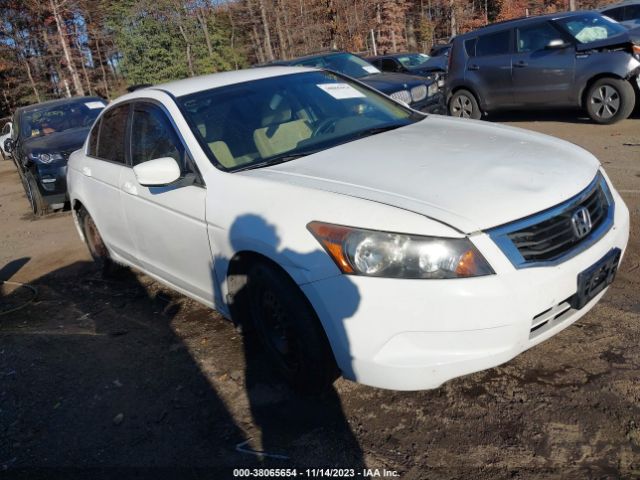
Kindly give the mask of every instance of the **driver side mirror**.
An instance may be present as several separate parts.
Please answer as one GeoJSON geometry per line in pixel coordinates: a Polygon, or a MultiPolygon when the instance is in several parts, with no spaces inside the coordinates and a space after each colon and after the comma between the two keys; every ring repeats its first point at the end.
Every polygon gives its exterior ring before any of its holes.
{"type": "Polygon", "coordinates": [[[571,46],[571,44],[561,39],[553,39],[546,45],[546,49],[551,50],[555,50],[567,48],[571,46]]]}
{"type": "Polygon", "coordinates": [[[4,145],[4,150],[8,153],[12,153],[15,147],[15,143],[13,139],[9,138],[5,140],[4,145]]]}
{"type": "Polygon", "coordinates": [[[181,175],[181,170],[176,160],[170,157],[163,157],[144,162],[133,167],[134,173],[139,184],[143,186],[166,186],[180,179],[181,175]]]}

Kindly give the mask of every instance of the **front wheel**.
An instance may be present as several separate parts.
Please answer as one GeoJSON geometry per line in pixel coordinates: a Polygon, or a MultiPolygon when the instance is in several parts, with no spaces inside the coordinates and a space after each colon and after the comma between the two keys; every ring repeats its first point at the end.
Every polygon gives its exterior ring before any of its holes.
{"type": "Polygon", "coordinates": [[[247,289],[248,314],[251,325],[250,333],[256,334],[261,343],[278,370],[292,385],[295,389],[306,392],[319,392],[328,388],[338,376],[338,370],[329,344],[319,320],[310,304],[294,282],[282,271],[266,263],[257,263],[251,268],[248,276],[247,289]]]}
{"type": "Polygon", "coordinates": [[[587,92],[586,101],[586,105],[587,111],[592,120],[600,124],[611,124],[625,119],[629,117],[634,109],[636,100],[635,96],[635,92],[631,84],[625,80],[614,78],[602,78],[594,83],[587,92]]]}
{"type": "Polygon", "coordinates": [[[455,92],[451,98],[449,104],[449,114],[454,117],[463,118],[475,119],[477,120],[481,118],[482,114],[478,103],[474,95],[470,92],[463,89],[455,92]]]}
{"type": "Polygon", "coordinates": [[[25,175],[24,184],[26,192],[33,214],[38,217],[45,215],[48,211],[48,206],[44,200],[37,185],[36,180],[31,173],[27,172],[25,175]]]}

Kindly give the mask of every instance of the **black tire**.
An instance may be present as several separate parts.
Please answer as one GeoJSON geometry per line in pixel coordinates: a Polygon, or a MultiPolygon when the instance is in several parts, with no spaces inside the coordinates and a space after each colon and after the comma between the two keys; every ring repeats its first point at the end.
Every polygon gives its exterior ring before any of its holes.
{"type": "Polygon", "coordinates": [[[27,197],[33,213],[36,217],[40,217],[49,212],[49,208],[43,198],[37,185],[37,182],[31,173],[27,172],[25,175],[24,184],[27,197]]]}
{"type": "Polygon", "coordinates": [[[78,220],[84,235],[85,242],[93,259],[103,276],[107,278],[112,277],[124,268],[115,263],[111,258],[108,250],[102,238],[94,221],[88,212],[83,207],[78,213],[78,220]]]}
{"type": "Polygon", "coordinates": [[[273,364],[281,375],[298,391],[308,393],[317,393],[328,389],[338,376],[339,372],[330,346],[316,313],[296,284],[281,270],[264,262],[258,262],[251,267],[247,277],[246,294],[242,296],[247,303],[246,308],[250,328],[245,330],[244,335],[255,335],[266,351],[273,364]]]}
{"type": "Polygon", "coordinates": [[[587,112],[593,121],[600,124],[612,124],[625,119],[629,117],[635,108],[636,98],[635,92],[633,87],[628,81],[616,78],[607,77],[600,79],[593,83],[587,92],[585,100],[587,112]]]}
{"type": "Polygon", "coordinates": [[[481,119],[482,115],[478,102],[474,94],[467,90],[462,89],[455,92],[452,96],[449,102],[449,112],[450,116],[461,118],[466,118],[478,120],[481,119]]]}

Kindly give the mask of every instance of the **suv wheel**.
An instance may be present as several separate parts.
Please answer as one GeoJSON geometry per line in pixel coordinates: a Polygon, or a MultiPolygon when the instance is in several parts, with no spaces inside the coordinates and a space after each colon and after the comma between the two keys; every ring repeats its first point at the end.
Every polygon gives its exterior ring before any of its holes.
{"type": "Polygon", "coordinates": [[[631,84],[625,80],[614,78],[602,78],[594,83],[587,92],[586,105],[589,116],[596,122],[602,124],[611,124],[628,118],[632,112],[635,106],[635,92],[631,84]]]}
{"type": "Polygon", "coordinates": [[[247,308],[251,329],[244,332],[248,335],[255,334],[277,369],[295,389],[305,392],[320,392],[328,388],[338,376],[338,371],[332,351],[319,320],[310,304],[294,282],[283,272],[266,263],[261,262],[256,264],[250,269],[247,279],[247,308]]]}
{"type": "Polygon", "coordinates": [[[458,90],[453,95],[449,103],[449,112],[451,116],[461,118],[480,119],[482,115],[480,109],[479,105],[474,95],[467,90],[458,90]]]}
{"type": "Polygon", "coordinates": [[[48,211],[48,207],[41,194],[36,181],[32,174],[28,172],[25,176],[24,185],[26,192],[32,211],[35,216],[44,216],[48,211]]]}

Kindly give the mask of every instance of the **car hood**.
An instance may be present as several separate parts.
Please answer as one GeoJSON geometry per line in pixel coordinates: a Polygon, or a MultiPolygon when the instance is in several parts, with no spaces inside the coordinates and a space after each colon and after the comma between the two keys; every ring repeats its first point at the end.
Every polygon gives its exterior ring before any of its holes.
{"type": "Polygon", "coordinates": [[[36,154],[43,153],[69,153],[82,147],[89,131],[90,126],[66,130],[58,133],[53,133],[45,136],[29,138],[24,141],[24,148],[27,153],[32,153],[36,154]]]}
{"type": "Polygon", "coordinates": [[[422,84],[429,83],[426,79],[411,75],[389,72],[382,72],[358,78],[362,82],[384,93],[389,94],[402,90],[411,88],[422,84]]]}
{"type": "Polygon", "coordinates": [[[420,214],[448,225],[463,233],[470,233],[510,222],[555,206],[580,192],[594,179],[600,164],[593,155],[570,143],[529,131],[477,121],[430,116],[421,121],[411,125],[348,143],[283,164],[242,173],[290,184],[327,191],[390,205],[420,214]]]}

